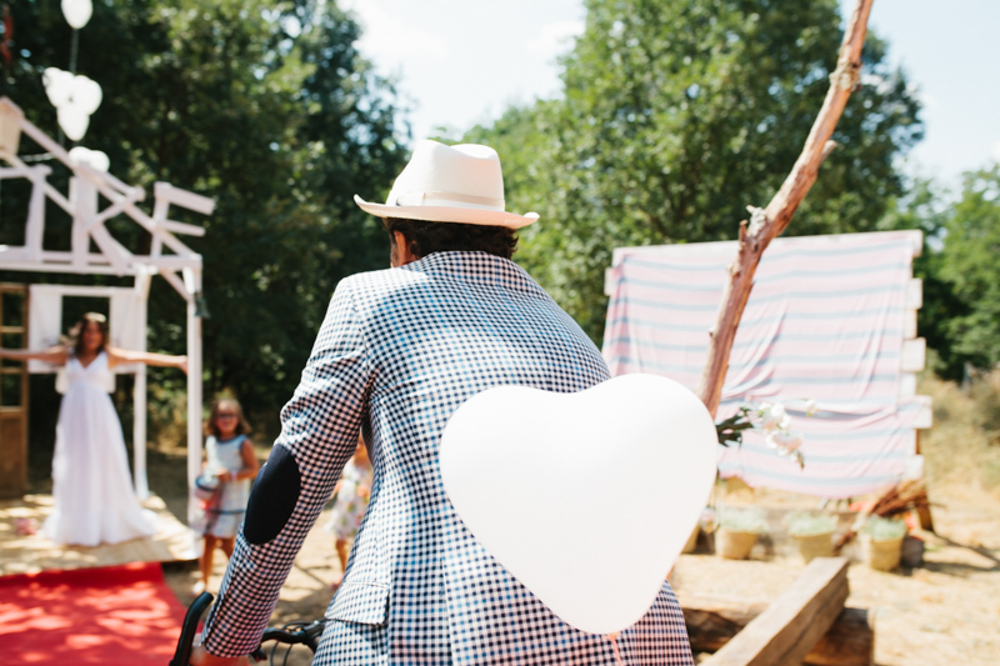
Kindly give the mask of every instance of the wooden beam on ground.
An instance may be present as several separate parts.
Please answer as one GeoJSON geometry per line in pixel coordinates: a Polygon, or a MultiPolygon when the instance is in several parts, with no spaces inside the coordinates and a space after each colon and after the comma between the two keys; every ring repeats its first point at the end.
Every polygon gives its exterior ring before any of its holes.
{"type": "MultiPolygon", "coordinates": [[[[769,607],[766,601],[742,601],[729,597],[683,595],[681,601],[692,649],[696,653],[713,653],[719,650],[752,620],[769,607]]],[[[803,661],[804,666],[874,666],[874,615],[866,609],[844,608],[831,627],[806,656],[803,661]]]]}
{"type": "Polygon", "coordinates": [[[702,662],[702,666],[773,666],[801,664],[813,647],[827,632],[841,612],[849,593],[847,577],[848,562],[846,558],[815,558],[788,590],[751,621],[731,640],[710,658],[702,662]]]}
{"type": "Polygon", "coordinates": [[[803,662],[804,666],[874,666],[875,662],[874,650],[875,646],[874,614],[867,609],[845,608],[837,618],[832,626],[807,655],[803,662]]]}
{"type": "Polygon", "coordinates": [[[678,594],[683,611],[692,650],[696,653],[713,653],[719,650],[744,628],[751,621],[767,609],[768,605],[767,601],[746,601],[730,597],[712,596],[692,596],[685,594],[678,594]]]}

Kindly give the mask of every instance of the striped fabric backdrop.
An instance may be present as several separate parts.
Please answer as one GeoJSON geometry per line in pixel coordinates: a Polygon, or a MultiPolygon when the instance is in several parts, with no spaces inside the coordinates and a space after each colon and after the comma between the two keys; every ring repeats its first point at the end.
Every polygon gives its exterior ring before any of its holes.
{"type": "MultiPolygon", "coordinates": [[[[721,476],[739,476],[752,486],[764,486],[837,499],[875,491],[898,479],[915,450],[915,423],[923,405],[917,396],[904,397],[902,359],[905,334],[907,285],[911,280],[915,241],[912,232],[879,233],[778,239],[765,251],[733,347],[717,419],[732,415],[740,405],[781,401],[792,418],[792,431],[803,436],[804,467],[766,447],[758,433],[748,433],[741,448],[720,448],[719,465],[721,476]],[[814,417],[806,417],[804,404],[811,399],[819,405],[814,417]]],[[[610,297],[603,351],[613,375],[644,372],[666,375],[695,390],[706,359],[709,329],[715,322],[728,267],[736,255],[736,243],[729,242],[616,249],[607,287],[610,297]]]]}

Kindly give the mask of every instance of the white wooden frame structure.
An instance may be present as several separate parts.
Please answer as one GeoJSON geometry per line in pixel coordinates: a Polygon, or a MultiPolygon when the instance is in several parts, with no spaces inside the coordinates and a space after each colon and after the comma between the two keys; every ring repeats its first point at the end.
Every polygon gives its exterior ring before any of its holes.
{"type": "MultiPolygon", "coordinates": [[[[6,96],[0,99],[0,163],[0,180],[18,178],[30,180],[32,188],[26,222],[24,247],[0,246],[0,270],[96,275],[133,276],[134,312],[130,312],[132,326],[142,334],[133,337],[131,349],[144,352],[149,289],[152,276],[161,275],[187,302],[187,467],[189,488],[200,473],[202,440],[202,332],[198,301],[202,287],[202,258],[174,235],[204,236],[204,228],[168,219],[170,204],[206,215],[213,213],[215,200],[159,182],[154,184],[154,203],[152,216],[135,205],[147,197],[144,188],[129,186],[108,173],[101,172],[73,160],[67,151],[24,117],[23,111],[6,96]],[[46,181],[52,168],[42,165],[31,166],[18,157],[19,140],[23,132],[72,172],[67,196],[46,181]],[[42,248],[46,197],[72,217],[71,251],[52,251],[42,248]],[[122,213],[152,234],[150,255],[133,254],[110,235],[104,223],[122,213]],[[100,251],[90,252],[91,240],[100,251]],[[101,210],[99,197],[109,203],[101,210]]],[[[137,495],[144,500],[149,495],[146,467],[146,365],[139,364],[120,370],[135,373],[134,399],[134,478],[137,495]]],[[[50,285],[62,295],[111,297],[127,288],[50,285]]],[[[35,367],[32,371],[53,372],[52,368],[35,367]]]]}

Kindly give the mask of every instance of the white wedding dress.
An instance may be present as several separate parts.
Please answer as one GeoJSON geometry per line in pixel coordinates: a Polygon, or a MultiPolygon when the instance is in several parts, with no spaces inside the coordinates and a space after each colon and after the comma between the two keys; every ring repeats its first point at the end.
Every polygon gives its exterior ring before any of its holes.
{"type": "Polygon", "coordinates": [[[121,424],[106,388],[113,379],[106,353],[102,352],[85,368],[75,356],[69,359],[65,368],[68,386],[60,407],[53,464],[53,482],[54,510],[42,527],[41,534],[56,542],[68,545],[94,546],[103,543],[111,544],[155,534],[155,514],[142,508],[135,495],[131,481],[121,424]]]}

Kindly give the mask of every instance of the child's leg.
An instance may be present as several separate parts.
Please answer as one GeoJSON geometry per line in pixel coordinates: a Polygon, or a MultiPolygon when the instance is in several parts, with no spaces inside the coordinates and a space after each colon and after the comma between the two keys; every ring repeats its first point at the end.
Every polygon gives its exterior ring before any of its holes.
{"type": "Polygon", "coordinates": [[[221,548],[228,558],[231,558],[233,554],[235,545],[235,537],[230,537],[228,538],[220,538],[220,544],[221,548]]]}
{"type": "Polygon", "coordinates": [[[346,571],[347,562],[349,553],[348,548],[348,540],[344,538],[337,538],[335,544],[338,557],[342,572],[346,571]]]}
{"type": "Polygon", "coordinates": [[[209,534],[205,534],[204,539],[204,546],[202,555],[200,560],[201,570],[201,581],[203,587],[207,587],[209,578],[212,572],[214,552],[215,551],[217,538],[213,535],[209,534]]]}
{"type": "Polygon", "coordinates": [[[337,537],[335,541],[335,547],[340,565],[341,571],[333,576],[333,587],[335,588],[339,586],[343,579],[347,564],[348,558],[348,540],[342,537],[337,537]]]}

